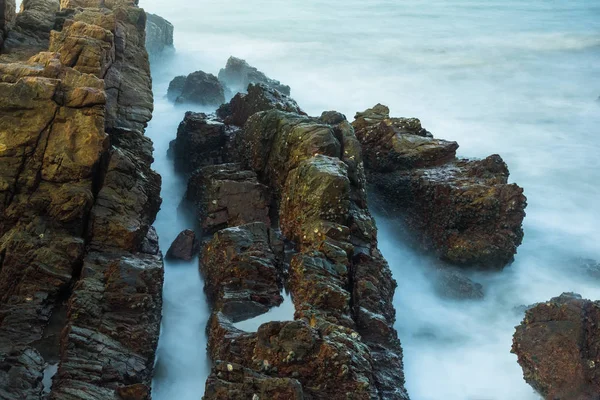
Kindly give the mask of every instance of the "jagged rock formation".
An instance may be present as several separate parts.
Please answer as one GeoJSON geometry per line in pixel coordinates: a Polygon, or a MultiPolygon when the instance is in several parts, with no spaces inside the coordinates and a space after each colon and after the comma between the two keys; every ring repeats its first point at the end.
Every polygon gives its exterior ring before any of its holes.
{"type": "Polygon", "coordinates": [[[598,330],[600,319],[600,301],[592,302],[572,293],[564,293],[560,296],[552,299],[548,302],[538,304],[527,310],[524,320],[516,329],[513,340],[512,352],[518,355],[518,361],[524,372],[524,379],[546,399],[575,400],[600,400],[600,378],[597,373],[600,360],[600,336],[598,330]]]}
{"type": "Polygon", "coordinates": [[[502,268],[512,261],[523,237],[522,222],[525,215],[526,199],[521,188],[515,184],[507,184],[509,173],[507,166],[497,154],[482,160],[469,160],[456,158],[457,143],[433,138],[431,134],[422,128],[419,119],[390,118],[388,108],[379,104],[373,108],[357,114],[353,123],[357,137],[362,145],[369,183],[380,199],[377,207],[387,215],[402,219],[408,231],[407,236],[414,238],[422,248],[435,254],[445,261],[460,266],[475,266],[485,268],[502,268]]]}
{"type": "Polygon", "coordinates": [[[151,60],[156,60],[161,58],[166,55],[171,54],[174,50],[174,37],[174,27],[170,22],[159,16],[151,13],[146,13],[146,41],[145,43],[147,51],[151,60]]]}
{"type": "Polygon", "coordinates": [[[57,14],[60,8],[60,0],[24,0],[21,5],[21,9],[15,20],[14,25],[10,27],[3,44],[2,51],[6,56],[2,57],[2,61],[14,61],[35,55],[37,53],[48,49],[49,38],[51,30],[54,29],[57,22],[57,14]]]}
{"type": "Polygon", "coordinates": [[[282,84],[279,81],[269,78],[263,73],[256,68],[251,66],[244,60],[232,56],[228,60],[224,69],[219,70],[218,78],[223,84],[225,86],[231,89],[233,93],[240,92],[245,92],[250,84],[254,84],[261,83],[287,96],[290,96],[290,87],[282,84]]]}
{"type": "Polygon", "coordinates": [[[234,96],[230,102],[221,106],[217,111],[217,115],[228,125],[234,125],[240,127],[244,125],[250,116],[258,112],[274,109],[306,115],[293,99],[275,89],[261,83],[249,84],[247,88],[247,93],[239,93],[234,96]]]}
{"type": "Polygon", "coordinates": [[[150,167],[152,160],[152,142],[142,135],[152,112],[152,96],[148,60],[144,45],[145,13],[130,1],[113,2],[64,0],[59,13],[52,1],[25,1],[13,32],[33,40],[21,42],[22,48],[2,60],[19,60],[14,63],[0,64],[0,365],[0,396],[7,399],[42,398],[42,370],[48,362],[59,363],[49,399],[99,398],[115,399],[149,392],[161,315],[163,267],[151,226],[160,205],[160,178],[150,167]],[[25,59],[29,52],[45,40],[49,50],[25,59]],[[60,349],[52,336],[60,335],[60,349]],[[63,27],[61,32],[48,30],[55,26],[63,27]]]}
{"type": "MultiPolygon", "coordinates": [[[[395,284],[388,266],[377,248],[376,227],[367,207],[366,184],[359,143],[349,122],[338,112],[326,112],[320,119],[303,116],[297,107],[284,111],[278,109],[278,101],[264,101],[256,110],[245,106],[226,108],[230,121],[247,120],[243,128],[230,128],[221,120],[201,114],[187,113],[172,149],[194,148],[204,153],[203,162],[225,160],[238,162],[201,167],[189,180],[187,199],[196,202],[198,217],[208,233],[223,227],[204,247],[201,265],[213,311],[209,324],[209,353],[215,364],[207,385],[205,399],[268,397],[273,398],[392,399],[407,399],[402,368],[402,350],[394,327],[395,313],[392,303],[395,284]],[[265,323],[254,333],[237,330],[232,323],[264,313],[281,302],[282,282],[291,291],[296,311],[294,321],[265,323]],[[284,251],[286,242],[295,250],[284,251]]],[[[254,104],[253,96],[269,98],[273,91],[263,85],[251,85],[257,93],[238,97],[234,102],[254,104]]]]}
{"type": "Polygon", "coordinates": [[[224,123],[212,116],[201,113],[186,112],[183,122],[179,125],[176,139],[170,143],[169,154],[174,160],[176,170],[186,173],[190,173],[203,166],[223,163],[228,161],[227,151],[225,149],[229,140],[229,131],[224,123]]]}
{"type": "Polygon", "coordinates": [[[224,88],[217,78],[212,74],[208,74],[202,71],[197,71],[190,74],[186,77],[182,76],[175,77],[171,82],[169,86],[167,95],[168,99],[177,103],[189,103],[207,106],[218,106],[225,102],[224,88]]]}

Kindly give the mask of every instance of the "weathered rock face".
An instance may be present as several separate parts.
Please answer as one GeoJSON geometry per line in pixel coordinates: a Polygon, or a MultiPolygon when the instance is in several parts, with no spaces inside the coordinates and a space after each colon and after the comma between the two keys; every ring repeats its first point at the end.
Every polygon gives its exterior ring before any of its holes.
{"type": "Polygon", "coordinates": [[[279,305],[283,300],[281,293],[281,265],[283,258],[283,244],[276,233],[272,231],[263,223],[253,223],[236,227],[224,229],[215,234],[214,238],[205,245],[202,256],[201,269],[206,280],[206,291],[215,311],[222,313],[224,317],[234,322],[250,318],[265,312],[270,308],[279,305]]]}
{"type": "MultiPolygon", "coordinates": [[[[14,32],[41,39],[51,51],[37,54],[27,61],[0,65],[0,365],[0,397],[33,399],[42,397],[42,371],[46,362],[59,363],[50,399],[96,398],[117,399],[120,393],[142,392],[141,387],[150,385],[161,315],[162,259],[152,241],[151,225],[159,208],[160,177],[151,170],[152,145],[142,132],[151,115],[152,103],[148,59],[143,46],[145,14],[132,3],[85,2],[63,1],[61,31],[49,32],[51,18],[54,26],[58,2],[25,1],[14,32]],[[54,338],[61,331],[60,350],[54,338]]],[[[21,51],[7,54],[17,60],[37,46],[24,40],[21,51]]]]}
{"type": "MultiPolygon", "coordinates": [[[[51,30],[55,28],[56,19],[60,6],[59,0],[24,0],[21,5],[21,10],[15,19],[14,25],[10,27],[5,39],[3,46],[2,53],[7,53],[7,57],[1,57],[7,61],[24,60],[40,51],[47,50],[51,30]]],[[[14,5],[10,2],[9,10],[14,5]]]]}
{"type": "Polygon", "coordinates": [[[242,225],[253,222],[262,222],[270,227],[270,220],[269,216],[271,200],[270,188],[258,182],[256,174],[252,171],[242,170],[239,164],[219,164],[217,165],[204,167],[195,172],[189,180],[186,198],[196,206],[196,213],[200,221],[205,233],[213,233],[218,230],[226,227],[242,225]]]}
{"type": "Polygon", "coordinates": [[[251,84],[247,87],[247,93],[237,93],[230,102],[221,106],[217,111],[217,115],[229,125],[243,126],[251,115],[261,111],[266,111],[274,109],[305,115],[304,113],[293,99],[273,88],[261,83],[251,84]]]}
{"type": "Polygon", "coordinates": [[[174,51],[173,42],[174,27],[170,22],[159,16],[151,13],[146,13],[146,40],[145,45],[151,60],[156,60],[161,58],[166,55],[170,54],[174,51]]]}
{"type": "Polygon", "coordinates": [[[282,84],[278,80],[271,79],[254,67],[250,66],[246,61],[235,57],[230,57],[227,62],[225,68],[219,71],[218,78],[223,84],[231,89],[235,92],[245,92],[250,84],[260,83],[278,91],[282,94],[289,96],[290,94],[290,87],[282,84]]]}
{"type": "Polygon", "coordinates": [[[546,399],[558,399],[589,400],[600,399],[600,378],[597,373],[600,360],[600,337],[597,326],[600,322],[600,303],[582,299],[581,296],[570,293],[565,293],[545,303],[541,303],[528,310],[522,324],[517,327],[513,340],[512,352],[517,354],[519,363],[523,369],[525,380],[546,399]]]}
{"type": "Polygon", "coordinates": [[[456,143],[434,139],[424,130],[417,119],[390,118],[387,107],[379,105],[362,113],[358,113],[353,123],[357,136],[363,147],[369,182],[382,201],[378,204],[381,212],[394,217],[401,216],[410,236],[414,238],[425,250],[430,251],[445,261],[456,265],[489,268],[501,268],[512,261],[515,253],[523,238],[522,221],[525,215],[526,199],[521,188],[514,184],[507,184],[509,174],[507,166],[497,154],[482,160],[468,160],[455,158],[456,143]]]}
{"type": "Polygon", "coordinates": [[[177,131],[177,138],[171,142],[169,151],[175,162],[175,168],[179,171],[186,173],[194,172],[199,167],[227,162],[226,153],[226,149],[229,139],[229,132],[224,123],[212,116],[200,113],[187,112],[177,131]]]}
{"type": "Polygon", "coordinates": [[[200,245],[196,238],[195,232],[191,230],[185,230],[179,234],[170,247],[166,254],[167,258],[174,258],[189,261],[198,253],[200,245]]]}
{"type": "Polygon", "coordinates": [[[2,0],[0,3],[0,49],[2,49],[4,40],[9,30],[13,27],[16,16],[16,4],[15,0],[2,0]]]}
{"type": "Polygon", "coordinates": [[[182,77],[177,77],[170,83],[167,95],[168,99],[173,99],[177,103],[189,103],[207,106],[218,106],[225,102],[224,90],[222,85],[219,81],[216,76],[201,71],[197,71],[188,75],[183,82],[182,77]]]}

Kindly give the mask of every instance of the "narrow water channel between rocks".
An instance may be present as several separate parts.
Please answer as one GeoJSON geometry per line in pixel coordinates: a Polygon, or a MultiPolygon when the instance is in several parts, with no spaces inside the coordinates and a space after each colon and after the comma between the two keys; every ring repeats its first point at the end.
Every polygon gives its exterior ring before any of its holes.
{"type": "MultiPolygon", "coordinates": [[[[459,156],[481,157],[499,152],[510,168],[511,179],[525,189],[529,204],[524,224],[525,238],[513,264],[500,273],[471,273],[469,277],[483,285],[484,300],[457,301],[439,298],[432,285],[428,259],[410,249],[400,240],[393,223],[377,216],[380,246],[398,282],[395,300],[398,332],[403,345],[407,388],[413,400],[535,400],[540,399],[524,381],[516,356],[510,353],[514,327],[523,317],[521,306],[547,300],[569,290],[588,298],[600,300],[600,279],[579,268],[578,258],[600,259],[599,161],[600,91],[600,4],[587,0],[563,2],[500,0],[448,0],[392,2],[388,1],[326,1],[280,2],[258,1],[196,2],[147,0],[141,6],[170,20],[175,26],[177,54],[166,65],[154,66],[155,114],[146,134],[155,142],[155,168],[163,177],[163,205],[155,224],[164,253],[179,232],[194,224],[176,211],[185,190],[185,182],[174,174],[173,161],[166,159],[166,151],[187,108],[176,108],[164,98],[170,78],[198,70],[216,74],[231,54],[240,57],[292,88],[291,95],[310,116],[335,108],[349,117],[379,102],[388,105],[393,116],[418,117],[435,136],[460,142],[459,156]]],[[[164,310],[153,396],[154,400],[200,399],[209,370],[206,351],[205,325],[209,315],[196,259],[188,263],[166,263],[164,310]]],[[[274,309],[266,318],[277,319],[282,309],[274,309]]],[[[243,329],[254,330],[257,321],[248,321],[243,329]]]]}

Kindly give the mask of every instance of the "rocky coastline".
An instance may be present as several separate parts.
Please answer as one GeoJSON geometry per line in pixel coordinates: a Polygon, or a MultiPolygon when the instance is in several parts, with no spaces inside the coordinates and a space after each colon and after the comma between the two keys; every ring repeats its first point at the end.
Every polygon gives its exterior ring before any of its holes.
{"type": "MultiPolygon", "coordinates": [[[[206,328],[210,369],[203,400],[322,399],[408,400],[394,298],[397,283],[380,249],[373,210],[402,226],[403,239],[432,258],[440,296],[455,300],[482,300],[483,287],[461,273],[470,270],[499,271],[511,263],[523,238],[523,222],[527,200],[521,187],[509,182],[509,168],[498,154],[479,160],[458,158],[456,142],[433,138],[417,118],[394,118],[383,104],[355,114],[353,122],[337,111],[326,111],[317,117],[307,115],[291,96],[291,88],[234,56],[217,75],[198,71],[174,78],[165,96],[174,103],[213,107],[215,113],[186,112],[168,148],[176,172],[188,181],[182,206],[192,211],[189,230],[182,231],[168,250],[160,248],[153,224],[161,205],[161,177],[153,169],[153,143],[143,134],[154,112],[150,60],[157,63],[173,54],[173,25],[160,16],[146,13],[134,0],[25,0],[18,15],[13,0],[0,0],[0,399],[150,399],[161,320],[164,273],[163,258],[191,261],[198,255],[210,317],[206,328]],[[241,330],[235,324],[263,316],[290,300],[295,311],[289,320],[264,322],[254,331],[241,330]]],[[[598,399],[598,304],[569,293],[529,307],[512,343],[527,382],[547,399],[598,399]]]]}

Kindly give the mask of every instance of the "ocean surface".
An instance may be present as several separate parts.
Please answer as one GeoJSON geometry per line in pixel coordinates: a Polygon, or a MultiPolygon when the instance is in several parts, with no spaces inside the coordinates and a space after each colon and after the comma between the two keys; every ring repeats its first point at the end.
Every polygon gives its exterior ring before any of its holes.
{"type": "MultiPolygon", "coordinates": [[[[394,232],[394,225],[378,217],[380,246],[391,266],[398,284],[395,302],[398,329],[405,353],[406,386],[413,400],[536,400],[540,399],[524,381],[515,355],[510,353],[512,334],[523,315],[515,307],[544,301],[570,290],[592,299],[600,299],[600,279],[587,276],[577,268],[579,258],[600,259],[600,3],[596,0],[514,0],[346,1],[320,0],[258,1],[225,0],[217,1],[142,0],[139,5],[170,20],[175,26],[176,55],[167,62],[153,65],[155,112],[147,133],[155,142],[155,168],[163,176],[163,206],[156,223],[163,252],[180,231],[195,224],[176,210],[186,188],[165,154],[187,107],[177,108],[164,99],[169,81],[176,75],[200,70],[217,74],[231,54],[245,59],[268,75],[292,86],[292,97],[312,116],[327,110],[340,110],[351,120],[355,113],[380,103],[390,106],[392,116],[416,117],[437,137],[460,142],[459,156],[481,158],[498,152],[509,165],[512,181],[524,187],[529,204],[524,225],[525,238],[514,263],[501,273],[473,275],[473,279],[483,284],[486,297],[481,301],[449,301],[436,297],[426,271],[429,261],[405,246],[394,232]]],[[[206,355],[205,325],[209,314],[196,261],[188,263],[167,263],[164,296],[164,314],[153,396],[154,400],[199,400],[210,368],[206,355]]]]}

